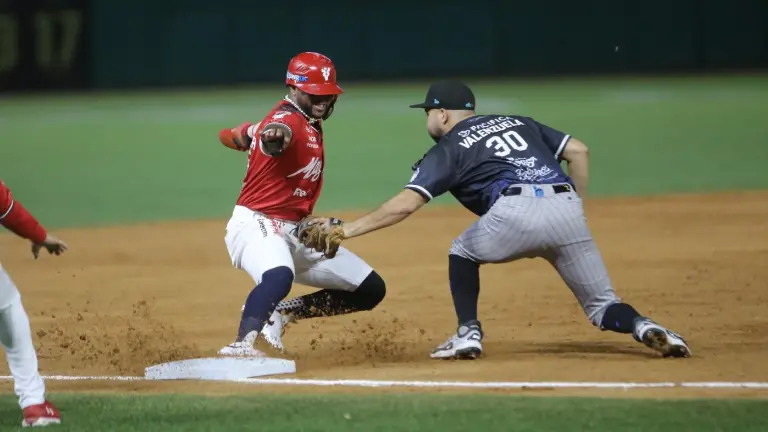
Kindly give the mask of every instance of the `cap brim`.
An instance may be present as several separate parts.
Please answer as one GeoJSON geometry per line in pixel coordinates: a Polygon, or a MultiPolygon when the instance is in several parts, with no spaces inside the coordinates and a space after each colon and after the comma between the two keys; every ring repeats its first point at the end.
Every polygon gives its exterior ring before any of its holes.
{"type": "Polygon", "coordinates": [[[419,103],[421,104],[416,104],[408,106],[411,108],[425,108],[423,109],[430,108],[435,108],[435,106],[434,104],[426,103],[419,103]]]}
{"type": "Polygon", "coordinates": [[[302,83],[295,85],[295,86],[306,93],[313,95],[325,96],[326,95],[335,95],[342,94],[343,90],[338,85],[333,83],[319,84],[307,84],[302,83]]]}

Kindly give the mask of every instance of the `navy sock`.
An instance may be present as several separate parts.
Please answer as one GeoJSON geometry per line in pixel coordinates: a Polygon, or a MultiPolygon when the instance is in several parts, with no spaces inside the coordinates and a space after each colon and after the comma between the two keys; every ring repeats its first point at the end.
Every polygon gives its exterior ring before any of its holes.
{"type": "Polygon", "coordinates": [[[274,310],[277,304],[287,296],[290,292],[294,276],[292,270],[284,266],[267,270],[262,276],[262,280],[251,292],[247,298],[243,312],[238,333],[237,342],[241,341],[252,331],[260,331],[274,310]]]}
{"type": "Polygon", "coordinates": [[[455,309],[459,324],[466,323],[470,321],[477,320],[477,311],[480,286],[479,277],[479,264],[465,258],[451,254],[449,257],[449,282],[455,309]]]}
{"type": "Polygon", "coordinates": [[[605,311],[600,327],[601,330],[607,330],[625,334],[634,332],[635,323],[634,323],[636,318],[640,317],[640,315],[631,305],[624,303],[617,303],[609,306],[605,311]]]}

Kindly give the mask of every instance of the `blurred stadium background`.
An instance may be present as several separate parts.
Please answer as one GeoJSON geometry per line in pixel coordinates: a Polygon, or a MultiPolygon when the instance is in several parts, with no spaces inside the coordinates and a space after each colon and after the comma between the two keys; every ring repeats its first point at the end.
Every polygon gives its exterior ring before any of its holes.
{"type": "Polygon", "coordinates": [[[202,0],[0,0],[0,88],[4,90],[98,90],[139,87],[221,85],[280,81],[289,57],[301,51],[320,51],[334,59],[343,82],[399,80],[451,76],[474,77],[505,77],[525,75],[674,73],[753,69],[768,67],[768,6],[764,0],[734,0],[726,5],[716,0],[653,0],[642,2],[591,0],[572,2],[561,0],[524,1],[478,0],[472,2],[449,0],[438,2],[397,0],[367,4],[347,1],[316,2],[299,0],[285,4],[237,0],[206,1],[202,0]]]}

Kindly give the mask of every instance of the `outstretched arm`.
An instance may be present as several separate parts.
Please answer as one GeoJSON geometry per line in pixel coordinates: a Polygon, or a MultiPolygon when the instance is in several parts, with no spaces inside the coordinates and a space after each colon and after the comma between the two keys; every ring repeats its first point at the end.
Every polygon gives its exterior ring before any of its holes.
{"type": "Polygon", "coordinates": [[[422,207],[427,201],[422,195],[410,189],[404,189],[400,193],[383,204],[377,209],[360,218],[342,225],[344,236],[346,238],[351,238],[394,225],[402,221],[422,207]]]}
{"type": "Polygon", "coordinates": [[[34,257],[38,258],[39,252],[43,247],[47,249],[49,253],[59,255],[67,250],[68,246],[62,241],[53,236],[48,234],[42,226],[19,202],[14,200],[10,190],[0,179],[0,224],[15,234],[32,242],[32,252],[34,257]]]}
{"type": "Polygon", "coordinates": [[[15,234],[30,241],[39,243],[46,239],[47,233],[40,223],[17,201],[15,201],[11,192],[1,180],[0,182],[0,224],[15,234]]]}
{"type": "Polygon", "coordinates": [[[258,140],[258,146],[262,153],[267,156],[274,157],[279,155],[291,145],[293,134],[292,130],[287,121],[281,117],[277,118],[274,114],[263,121],[265,125],[259,132],[261,123],[254,123],[246,122],[236,127],[223,129],[219,133],[219,140],[222,145],[231,149],[244,152],[249,151],[253,143],[254,139],[258,140]]]}
{"type": "Polygon", "coordinates": [[[308,235],[309,241],[303,244],[324,253],[326,257],[333,258],[344,239],[360,236],[370,232],[397,224],[418,210],[432,199],[444,193],[455,183],[456,177],[455,154],[445,145],[438,145],[431,148],[423,158],[413,167],[415,171],[408,183],[401,192],[368,214],[354,221],[333,226],[329,226],[327,218],[311,221],[310,225],[317,225],[315,232],[308,235]]]}
{"type": "Polygon", "coordinates": [[[375,210],[366,215],[346,224],[331,218],[313,218],[307,221],[306,226],[300,227],[298,236],[304,245],[323,253],[328,258],[333,258],[336,254],[342,241],[349,238],[360,236],[373,231],[394,225],[402,221],[422,207],[428,200],[418,192],[410,189],[405,189],[375,210]]]}

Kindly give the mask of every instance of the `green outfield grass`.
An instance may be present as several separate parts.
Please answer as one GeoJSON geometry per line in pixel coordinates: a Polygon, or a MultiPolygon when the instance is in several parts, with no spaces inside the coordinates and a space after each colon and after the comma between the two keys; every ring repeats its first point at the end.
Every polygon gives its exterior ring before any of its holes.
{"type": "MultiPolygon", "coordinates": [[[[0,175],[33,211],[52,227],[165,219],[224,217],[231,211],[245,168],[245,155],[225,149],[217,143],[217,131],[245,120],[259,120],[284,93],[279,82],[271,88],[176,92],[138,92],[78,96],[16,97],[0,100],[0,175]]],[[[768,185],[765,163],[768,158],[768,76],[731,77],[470,82],[477,93],[479,112],[526,114],[582,139],[592,147],[592,193],[619,195],[762,188],[768,185]]],[[[321,210],[372,207],[396,192],[410,178],[410,167],[430,146],[423,112],[406,107],[423,99],[427,83],[390,85],[349,85],[327,127],[327,182],[319,206],[321,210]]],[[[451,204],[449,196],[437,201],[451,204]]]]}
{"type": "MultiPolygon", "coordinates": [[[[583,398],[530,398],[511,396],[468,395],[460,396],[395,395],[362,397],[333,395],[313,396],[290,396],[282,395],[237,397],[167,396],[99,396],[58,394],[53,401],[63,407],[63,425],[56,431],[140,431],[144,432],[201,431],[399,431],[619,431],[623,432],[672,431],[678,432],[737,431],[764,431],[768,429],[768,401],[724,400],[675,401],[671,400],[618,400],[583,398]]],[[[21,418],[10,397],[0,399],[0,430],[12,430],[20,424],[21,418]]]]}

